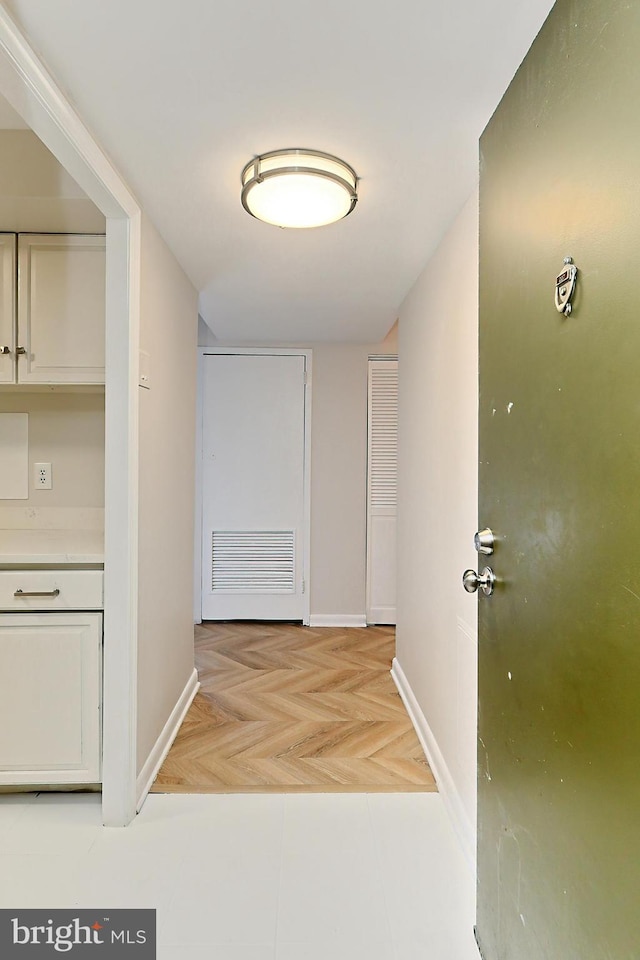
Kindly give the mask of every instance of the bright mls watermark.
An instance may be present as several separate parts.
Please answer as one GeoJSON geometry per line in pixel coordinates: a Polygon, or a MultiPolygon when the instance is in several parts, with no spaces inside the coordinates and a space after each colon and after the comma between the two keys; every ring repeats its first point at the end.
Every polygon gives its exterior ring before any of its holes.
{"type": "Polygon", "coordinates": [[[156,960],[156,911],[151,909],[85,910],[29,910],[1,909],[0,914],[0,959],[5,960],[26,960],[65,955],[75,960],[125,957],[131,960],[156,960]]]}

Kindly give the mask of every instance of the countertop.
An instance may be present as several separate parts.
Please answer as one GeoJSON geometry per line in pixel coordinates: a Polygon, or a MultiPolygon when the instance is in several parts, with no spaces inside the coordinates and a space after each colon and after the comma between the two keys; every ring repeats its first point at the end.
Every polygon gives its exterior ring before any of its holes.
{"type": "Polygon", "coordinates": [[[0,529],[0,567],[43,565],[51,566],[60,565],[104,565],[104,537],[102,531],[95,530],[31,529],[0,529]]]}

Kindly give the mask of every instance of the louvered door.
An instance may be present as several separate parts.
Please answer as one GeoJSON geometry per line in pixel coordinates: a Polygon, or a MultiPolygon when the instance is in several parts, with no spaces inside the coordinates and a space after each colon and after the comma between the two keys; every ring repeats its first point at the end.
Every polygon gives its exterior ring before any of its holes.
{"type": "Polygon", "coordinates": [[[204,357],[203,458],[203,558],[202,615],[204,620],[231,619],[304,620],[307,613],[304,592],[305,356],[293,355],[216,354],[204,357]]]}
{"type": "Polygon", "coordinates": [[[368,485],[367,508],[367,623],[396,624],[396,555],[398,392],[398,361],[394,359],[370,359],[368,381],[368,485]]]}

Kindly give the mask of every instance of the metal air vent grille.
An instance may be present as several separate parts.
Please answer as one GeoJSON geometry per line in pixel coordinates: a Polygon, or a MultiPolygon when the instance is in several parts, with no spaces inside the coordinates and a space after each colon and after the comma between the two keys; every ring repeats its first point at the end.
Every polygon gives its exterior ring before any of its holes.
{"type": "Polygon", "coordinates": [[[295,593],[295,532],[291,530],[277,531],[223,531],[213,530],[212,535],[212,592],[252,593],[295,593]]]}

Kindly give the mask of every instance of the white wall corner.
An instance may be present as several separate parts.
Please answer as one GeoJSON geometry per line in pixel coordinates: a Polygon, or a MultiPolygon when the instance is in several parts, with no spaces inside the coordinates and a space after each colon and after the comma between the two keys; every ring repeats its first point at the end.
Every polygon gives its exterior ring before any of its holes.
{"type": "Polygon", "coordinates": [[[140,811],[159,770],[167,755],[177,735],[186,714],[200,686],[196,669],[194,668],[167,721],[149,754],[137,778],[136,786],[137,794],[136,811],[140,811]]]}
{"type": "Polygon", "coordinates": [[[317,614],[310,614],[309,627],[359,628],[367,627],[367,621],[365,613],[360,615],[344,614],[333,614],[329,615],[317,614]]]}
{"type": "Polygon", "coordinates": [[[435,778],[446,809],[463,851],[466,860],[474,875],[476,868],[476,834],[474,826],[470,820],[441,750],[403,670],[397,659],[394,658],[391,670],[392,677],[403,701],[435,778]]]}

